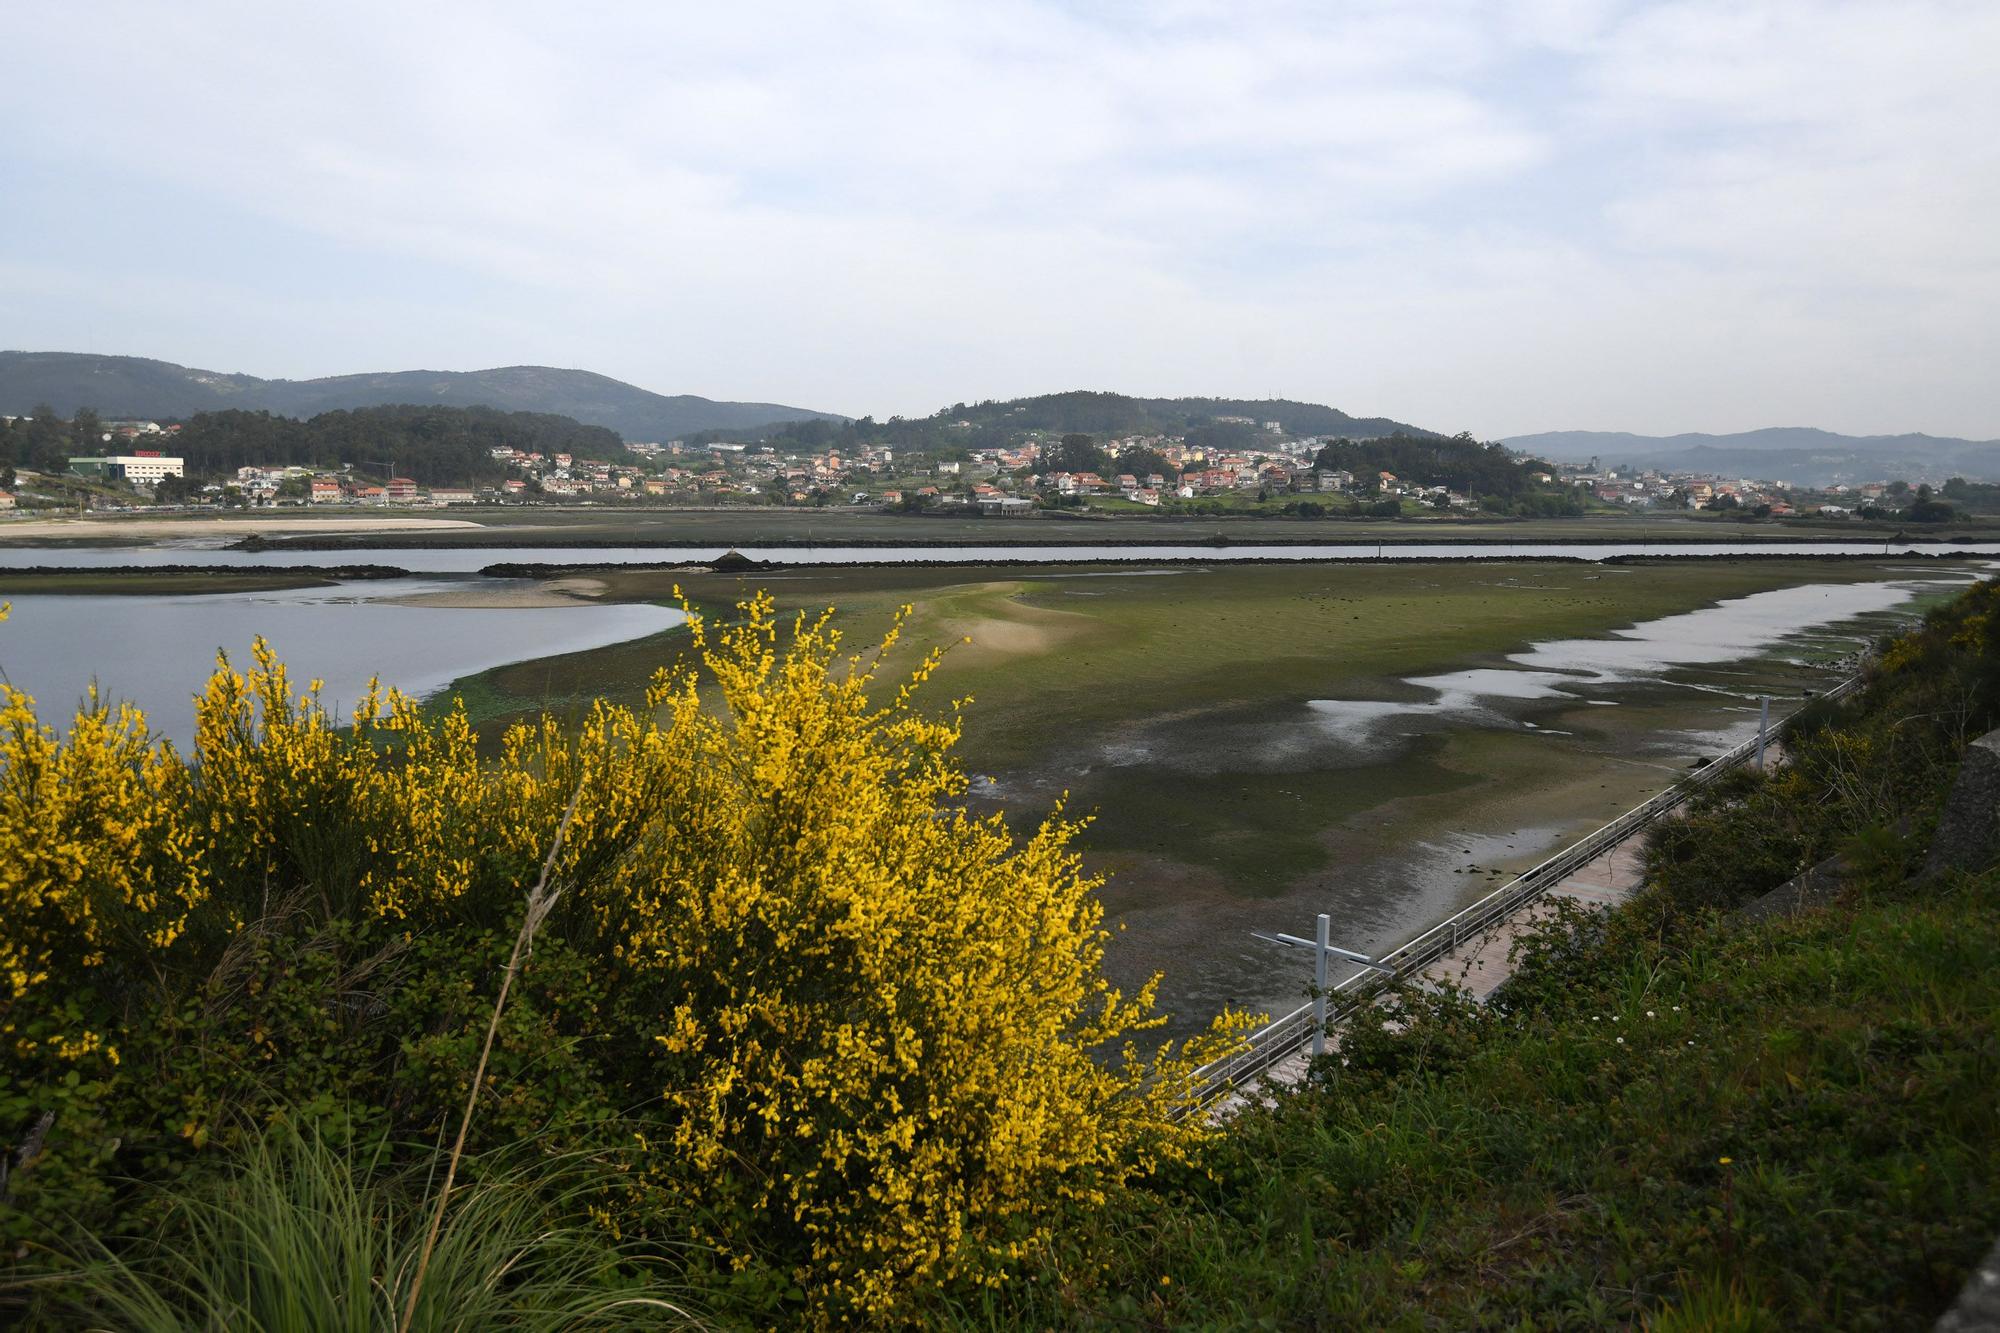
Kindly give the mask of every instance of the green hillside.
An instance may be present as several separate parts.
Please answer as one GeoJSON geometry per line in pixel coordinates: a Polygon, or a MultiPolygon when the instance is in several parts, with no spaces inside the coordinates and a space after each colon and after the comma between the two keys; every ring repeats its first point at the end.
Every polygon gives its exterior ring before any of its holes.
{"type": "Polygon", "coordinates": [[[302,380],[265,379],[245,374],[224,374],[145,358],[57,352],[0,351],[0,415],[25,415],[44,403],[66,418],[80,408],[92,408],[105,418],[183,419],[199,412],[236,408],[302,418],[333,410],[395,405],[491,408],[567,416],[615,431],[630,441],[655,441],[715,428],[740,429],[825,415],[805,409],[770,403],[716,401],[692,395],[661,395],[593,372],[540,366],[517,366],[467,372],[411,371],[348,375],[302,380]]]}
{"type": "Polygon", "coordinates": [[[1189,441],[1227,449],[1271,440],[1262,423],[1277,421],[1286,435],[1297,437],[1326,435],[1368,440],[1398,434],[1433,438],[1433,432],[1380,417],[1357,417],[1325,405],[1279,399],[1145,398],[1107,392],[1071,391],[1024,398],[954,404],[923,418],[860,419],[840,424],[823,420],[773,425],[754,432],[710,431],[705,438],[764,438],[779,446],[854,448],[869,443],[923,451],[1008,447],[1031,433],[1080,433],[1106,437],[1157,435],[1185,436],[1189,441]]]}

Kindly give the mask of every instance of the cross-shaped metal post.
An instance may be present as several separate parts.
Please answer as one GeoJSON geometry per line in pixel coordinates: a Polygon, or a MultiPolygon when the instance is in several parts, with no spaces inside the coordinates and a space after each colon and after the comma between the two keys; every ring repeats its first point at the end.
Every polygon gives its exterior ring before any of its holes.
{"type": "Polygon", "coordinates": [[[1335,957],[1395,976],[1394,969],[1382,966],[1369,957],[1330,944],[1330,916],[1323,913],[1317,915],[1315,939],[1310,940],[1284,933],[1251,932],[1254,938],[1287,946],[1313,949],[1315,953],[1313,1009],[1314,1023],[1312,1054],[1316,1058],[1325,1054],[1325,1036],[1328,1013],[1328,985],[1329,959],[1335,957]]]}

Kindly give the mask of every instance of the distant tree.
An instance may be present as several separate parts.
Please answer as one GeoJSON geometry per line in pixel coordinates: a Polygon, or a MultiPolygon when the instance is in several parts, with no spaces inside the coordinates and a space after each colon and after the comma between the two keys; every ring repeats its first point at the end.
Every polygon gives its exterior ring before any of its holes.
{"type": "Polygon", "coordinates": [[[70,421],[70,433],[74,446],[79,452],[87,455],[99,452],[103,445],[103,427],[98,413],[90,407],[79,407],[70,421]]]}
{"type": "Polygon", "coordinates": [[[1108,456],[1091,435],[1079,433],[1063,435],[1057,444],[1045,450],[1043,457],[1044,471],[1093,472],[1101,475],[1110,470],[1111,463],[1108,456]]]}
{"type": "Polygon", "coordinates": [[[24,431],[24,461],[43,471],[60,472],[67,470],[69,435],[67,426],[47,403],[33,407],[24,431]]]}
{"type": "Polygon", "coordinates": [[[202,484],[196,480],[183,476],[165,476],[155,485],[153,495],[156,502],[164,504],[183,504],[198,501],[203,497],[202,484]]]}
{"type": "Polygon", "coordinates": [[[1910,488],[1907,481],[1899,479],[1890,482],[1886,489],[1886,494],[1895,499],[1900,503],[1902,499],[1910,494],[1910,488]]]}
{"type": "Polygon", "coordinates": [[[1171,481],[1179,478],[1179,472],[1159,451],[1145,447],[1134,447],[1119,454],[1115,461],[1116,470],[1121,473],[1129,473],[1142,480],[1150,474],[1159,474],[1171,481]]]}
{"type": "Polygon", "coordinates": [[[1938,523],[1951,521],[1955,516],[1954,507],[1949,503],[1935,498],[1929,484],[1919,485],[1913,502],[1903,511],[1902,516],[1910,521],[1922,523],[1938,523]]]}
{"type": "Polygon", "coordinates": [[[1975,513],[1989,513],[2000,512],[2000,485],[1984,482],[1971,482],[1962,477],[1953,477],[1941,489],[1941,494],[1944,499],[1951,501],[1956,511],[1975,513]]]}
{"type": "Polygon", "coordinates": [[[1499,445],[1482,443],[1465,434],[1451,439],[1396,435],[1362,442],[1339,437],[1323,446],[1316,457],[1314,466],[1322,470],[1342,470],[1355,474],[1358,492],[1367,493],[1380,471],[1389,471],[1402,481],[1427,486],[1443,485],[1459,493],[1513,497],[1550,489],[1534,479],[1536,474],[1554,472],[1548,463],[1516,455],[1499,445]]]}
{"type": "Polygon", "coordinates": [[[15,467],[11,462],[0,467],[0,490],[12,491],[17,486],[17,476],[15,467]]]}
{"type": "Polygon", "coordinates": [[[638,462],[615,432],[551,414],[508,412],[486,407],[460,408],[404,405],[325,412],[307,421],[237,410],[198,414],[186,421],[175,444],[192,476],[226,475],[240,466],[293,464],[326,467],[344,463],[384,467],[427,484],[497,483],[509,474],[508,465],[492,455],[496,449],[516,449],[526,453],[570,453],[578,457],[635,466],[638,462]]]}

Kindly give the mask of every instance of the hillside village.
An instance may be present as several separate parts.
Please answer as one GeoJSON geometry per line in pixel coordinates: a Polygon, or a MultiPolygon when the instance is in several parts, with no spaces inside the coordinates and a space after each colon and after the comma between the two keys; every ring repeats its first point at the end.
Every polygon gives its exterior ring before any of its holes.
{"type": "Polygon", "coordinates": [[[781,505],[1026,517],[1047,509],[1214,514],[1236,511],[1375,516],[1712,510],[1752,517],[1905,517],[1936,522],[1951,511],[1928,493],[1891,480],[1813,490],[1777,480],[1534,461],[1461,435],[1451,440],[1401,435],[1365,440],[1288,432],[1283,423],[1224,414],[1185,434],[1017,431],[1006,443],[900,449],[883,442],[809,449],[786,437],[624,443],[620,459],[495,444],[483,452],[492,475],[475,483],[401,474],[394,464],[247,463],[221,475],[194,475],[174,450],[183,425],[143,420],[95,422],[104,453],[68,455],[68,475],[104,485],[82,496],[30,471],[0,495],[0,510],[53,507],[115,508],[142,499],[193,505],[428,506],[559,503],[647,503],[692,506],[781,505]],[[1372,465],[1399,447],[1426,460],[1401,472],[1372,465]],[[1485,490],[1465,480],[1467,458],[1487,469],[1485,490]],[[1491,468],[1501,462],[1521,475],[1495,488],[1491,468]],[[1226,431],[1224,447],[1190,438],[1226,431]]]}

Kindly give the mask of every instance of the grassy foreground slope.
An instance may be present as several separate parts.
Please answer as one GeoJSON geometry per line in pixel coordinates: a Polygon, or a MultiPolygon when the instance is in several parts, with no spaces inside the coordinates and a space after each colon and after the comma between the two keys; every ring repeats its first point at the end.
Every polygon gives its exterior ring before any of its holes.
{"type": "Polygon", "coordinates": [[[1958,755],[1994,719],[2000,652],[2000,583],[1969,592],[1888,651],[1860,703],[1813,720],[1780,775],[1733,780],[1654,846],[1649,892],[1608,917],[1568,915],[1528,942],[1518,977],[1489,1005],[1413,992],[1343,1041],[1344,1065],[1238,1119],[1199,1162],[1073,1222],[1029,1283],[957,1310],[968,1326],[1475,1327],[1928,1328],[2000,1226],[2000,873],[1986,867],[1916,874],[1958,755]],[[1732,910],[1832,852],[1843,856],[1845,886],[1832,905],[1753,925],[1732,910]]]}

